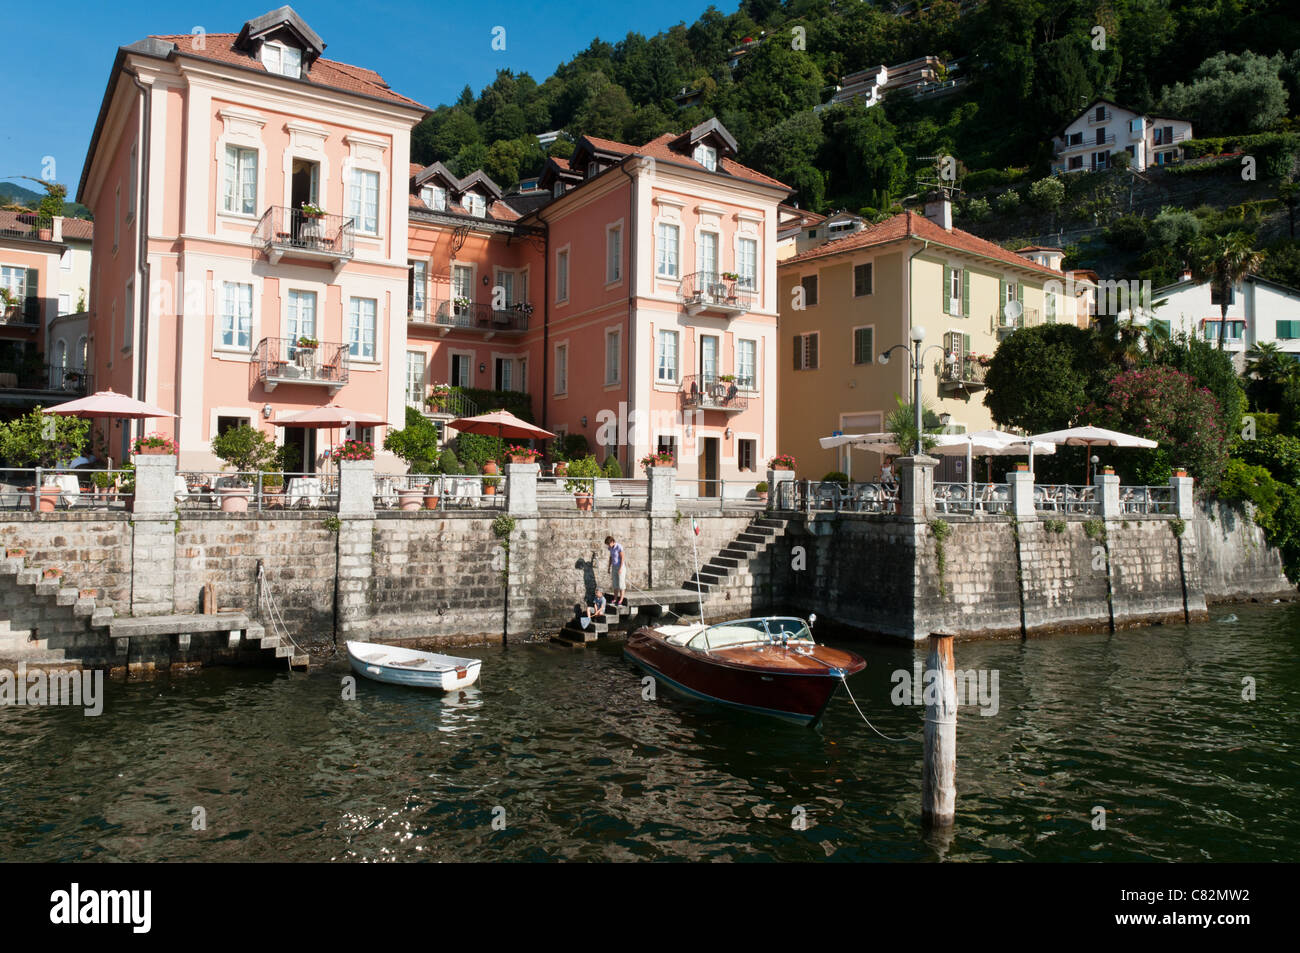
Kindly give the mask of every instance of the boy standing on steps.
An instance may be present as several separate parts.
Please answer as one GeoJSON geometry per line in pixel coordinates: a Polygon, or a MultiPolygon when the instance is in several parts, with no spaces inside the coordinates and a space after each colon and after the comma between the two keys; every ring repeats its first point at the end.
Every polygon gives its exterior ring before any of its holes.
{"type": "Polygon", "coordinates": [[[614,593],[611,605],[626,605],[625,592],[626,568],[622,546],[616,542],[615,538],[611,535],[606,537],[605,544],[609,550],[609,565],[611,576],[611,587],[614,593]]]}

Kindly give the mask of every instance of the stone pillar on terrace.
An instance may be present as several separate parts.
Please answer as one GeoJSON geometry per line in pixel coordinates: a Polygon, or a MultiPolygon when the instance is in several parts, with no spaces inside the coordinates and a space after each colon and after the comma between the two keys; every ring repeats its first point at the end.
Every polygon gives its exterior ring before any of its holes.
{"type": "Polygon", "coordinates": [[[677,508],[675,492],[676,467],[648,467],[646,471],[647,475],[647,510],[651,516],[671,516],[676,514],[677,508]]]}
{"type": "Polygon", "coordinates": [[[506,478],[507,513],[513,516],[536,516],[538,512],[537,493],[537,485],[540,468],[537,463],[508,463],[505,467],[506,478]]]}
{"type": "Polygon", "coordinates": [[[933,497],[934,485],[934,472],[939,462],[937,458],[924,455],[897,457],[895,463],[899,484],[899,515],[902,519],[917,522],[928,522],[934,518],[935,510],[933,497]]]}
{"type": "Polygon", "coordinates": [[[795,471],[786,469],[773,469],[769,467],[767,471],[768,493],[768,509],[778,508],[783,502],[786,509],[794,509],[795,499],[792,493],[796,476],[795,471]],[[791,490],[784,491],[787,495],[783,497],[780,487],[784,483],[791,483],[791,490]]]}
{"type": "Polygon", "coordinates": [[[375,492],[374,465],[372,460],[343,460],[338,462],[339,470],[339,492],[338,517],[343,518],[369,519],[375,516],[374,498],[375,492]]]}
{"type": "Polygon", "coordinates": [[[1034,474],[1027,471],[1011,471],[1006,476],[1011,502],[1011,513],[1018,522],[1036,521],[1038,517],[1034,499],[1034,474]]]}
{"type": "Polygon", "coordinates": [[[1122,509],[1120,499],[1120,476],[1113,474],[1099,473],[1094,475],[1094,484],[1096,488],[1096,497],[1099,502],[1099,514],[1102,519],[1109,520],[1122,518],[1122,509]]]}
{"type": "Polygon", "coordinates": [[[135,469],[135,490],[133,500],[133,512],[139,515],[170,515],[176,512],[176,492],[175,479],[177,472],[177,456],[170,454],[135,454],[132,459],[135,469]]]}
{"type": "Polygon", "coordinates": [[[1193,499],[1194,479],[1190,477],[1182,477],[1172,476],[1170,480],[1174,505],[1174,512],[1177,517],[1186,521],[1192,519],[1194,515],[1194,504],[1193,499]]]}

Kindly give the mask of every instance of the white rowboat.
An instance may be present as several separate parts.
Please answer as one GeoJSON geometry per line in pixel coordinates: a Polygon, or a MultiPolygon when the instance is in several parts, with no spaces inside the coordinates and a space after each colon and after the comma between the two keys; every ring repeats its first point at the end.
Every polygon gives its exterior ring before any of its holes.
{"type": "Polygon", "coordinates": [[[449,692],[468,687],[477,680],[482,660],[457,657],[375,643],[347,641],[346,646],[352,669],[359,674],[380,682],[416,687],[437,688],[449,692]]]}

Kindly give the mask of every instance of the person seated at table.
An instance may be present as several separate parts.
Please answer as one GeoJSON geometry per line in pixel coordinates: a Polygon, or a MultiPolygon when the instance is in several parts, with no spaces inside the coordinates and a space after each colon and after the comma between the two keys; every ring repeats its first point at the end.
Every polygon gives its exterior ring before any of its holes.
{"type": "Polygon", "coordinates": [[[896,479],[892,465],[893,461],[892,457],[886,456],[883,461],[880,474],[880,483],[886,489],[891,491],[896,488],[896,479]]]}

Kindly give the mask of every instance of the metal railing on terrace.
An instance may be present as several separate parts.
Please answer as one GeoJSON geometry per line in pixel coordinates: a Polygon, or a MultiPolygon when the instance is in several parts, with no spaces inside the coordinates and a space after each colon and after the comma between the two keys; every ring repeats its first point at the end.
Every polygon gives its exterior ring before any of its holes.
{"type": "Polygon", "coordinates": [[[810,513],[817,512],[847,512],[888,515],[895,514],[897,507],[897,485],[874,482],[850,482],[846,483],[802,480],[787,480],[777,484],[772,497],[772,509],[781,511],[810,513]]]}
{"type": "Polygon", "coordinates": [[[338,511],[338,474],[328,472],[305,472],[183,471],[176,474],[174,496],[178,511],[200,511],[255,512],[293,510],[338,511]]]}
{"type": "Polygon", "coordinates": [[[940,377],[942,383],[959,385],[964,384],[983,385],[988,366],[981,363],[976,359],[968,355],[950,363],[945,362],[942,367],[940,377]]]}
{"type": "Polygon", "coordinates": [[[334,392],[348,382],[349,345],[334,342],[319,342],[313,347],[300,344],[301,338],[268,337],[260,340],[254,352],[251,370],[255,383],[261,383],[269,393],[281,384],[301,384],[327,386],[334,392]]]}
{"type": "Polygon", "coordinates": [[[719,376],[690,375],[682,378],[680,391],[683,407],[687,409],[714,410],[721,410],[729,412],[741,412],[748,408],[748,395],[742,391],[742,387],[752,385],[752,381],[737,379],[725,380],[719,376]]]}
{"type": "Polygon", "coordinates": [[[698,479],[678,479],[674,485],[674,495],[680,509],[701,511],[722,510],[728,507],[746,506],[766,507],[766,502],[758,497],[757,484],[764,481],[743,479],[698,479]]]}
{"type": "Polygon", "coordinates": [[[283,256],[315,258],[335,262],[342,262],[352,258],[355,250],[354,222],[351,217],[336,215],[308,215],[301,209],[273,206],[264,213],[254,232],[255,239],[275,263],[283,256]]]}
{"type": "Polygon", "coordinates": [[[1100,513],[1100,503],[1095,486],[1077,485],[1034,485],[1034,502],[1036,511],[1041,513],[1067,515],[1095,515],[1100,513]]]}
{"type": "Polygon", "coordinates": [[[539,510],[646,510],[648,496],[648,481],[642,478],[573,477],[552,475],[537,478],[537,502],[539,510]]]}
{"type": "Polygon", "coordinates": [[[82,368],[45,364],[13,370],[0,370],[0,390],[25,391],[65,395],[70,398],[83,395],[92,391],[93,377],[82,368]]]}
{"type": "Polygon", "coordinates": [[[0,226],[0,237],[39,241],[52,241],[52,218],[43,218],[34,213],[18,213],[15,222],[7,222],[0,226]]]}
{"type": "Polygon", "coordinates": [[[129,469],[10,468],[0,470],[0,511],[22,511],[49,512],[90,510],[105,511],[128,509],[134,493],[134,471],[129,469]]]}
{"type": "Polygon", "coordinates": [[[465,475],[375,474],[375,504],[377,509],[424,510],[504,510],[507,504],[509,481],[506,474],[496,475],[469,474],[465,475]]]}
{"type": "Polygon", "coordinates": [[[679,294],[687,309],[693,313],[704,310],[717,311],[728,313],[741,313],[752,309],[757,302],[757,292],[750,281],[724,273],[709,271],[700,271],[683,276],[681,280],[679,294]]]}
{"type": "Polygon", "coordinates": [[[489,304],[476,303],[467,299],[429,300],[423,313],[414,313],[409,316],[409,322],[418,325],[427,325],[448,330],[473,330],[493,335],[499,333],[521,333],[527,331],[532,310],[530,305],[521,304],[501,309],[494,308],[489,304]]]}
{"type": "Polygon", "coordinates": [[[431,390],[422,410],[432,415],[448,415],[456,418],[477,416],[480,412],[478,405],[464,394],[454,389],[443,391],[438,390],[436,384],[431,390]]]}
{"type": "Polygon", "coordinates": [[[1007,515],[1011,510],[1010,487],[1006,484],[987,483],[935,482],[933,489],[933,499],[936,510],[941,513],[960,515],[1007,515]]]}

